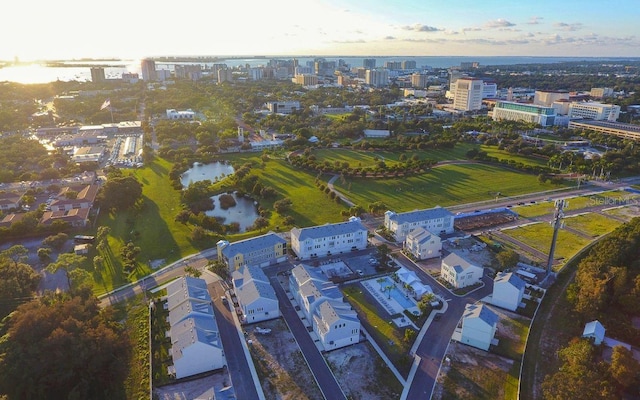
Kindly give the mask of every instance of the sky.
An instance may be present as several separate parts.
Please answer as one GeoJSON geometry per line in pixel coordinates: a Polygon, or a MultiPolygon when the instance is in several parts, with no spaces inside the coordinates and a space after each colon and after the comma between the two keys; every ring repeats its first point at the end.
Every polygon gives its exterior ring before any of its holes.
{"type": "Polygon", "coordinates": [[[640,0],[453,0],[238,0],[187,0],[164,2],[145,0],[112,0],[100,2],[81,0],[23,0],[10,2],[0,27],[0,60],[18,59],[22,61],[88,58],[114,58],[131,59],[167,55],[237,55],[448,56],[525,56],[640,57],[640,0]]]}

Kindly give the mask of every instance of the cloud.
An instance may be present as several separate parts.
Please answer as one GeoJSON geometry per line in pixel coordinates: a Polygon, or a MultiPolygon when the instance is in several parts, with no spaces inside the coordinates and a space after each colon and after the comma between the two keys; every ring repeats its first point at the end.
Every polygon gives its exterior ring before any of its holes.
{"type": "Polygon", "coordinates": [[[504,19],[499,19],[491,21],[490,21],[485,24],[485,28],[486,27],[490,29],[495,28],[503,28],[515,26],[516,24],[510,22],[504,19]]]}
{"type": "Polygon", "coordinates": [[[526,23],[530,25],[535,25],[540,24],[543,17],[535,16],[534,16],[530,18],[530,20],[526,23]]]}
{"type": "Polygon", "coordinates": [[[466,27],[468,28],[463,28],[462,30],[463,34],[464,32],[475,31],[482,31],[483,29],[479,27],[466,27]]]}
{"type": "Polygon", "coordinates": [[[408,26],[404,26],[400,29],[411,31],[422,32],[435,32],[443,30],[432,26],[421,24],[415,24],[413,25],[408,26]]]}
{"type": "Polygon", "coordinates": [[[583,25],[582,23],[571,23],[559,22],[554,24],[555,27],[563,31],[569,32],[571,31],[575,31],[581,29],[583,25]]]}
{"type": "Polygon", "coordinates": [[[387,36],[383,38],[385,39],[383,40],[394,40],[397,38],[393,36],[387,36]]]}

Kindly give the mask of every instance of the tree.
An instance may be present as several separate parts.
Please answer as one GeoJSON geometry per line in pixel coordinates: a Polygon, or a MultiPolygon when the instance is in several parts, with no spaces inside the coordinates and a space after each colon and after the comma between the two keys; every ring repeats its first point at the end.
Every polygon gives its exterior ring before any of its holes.
{"type": "Polygon", "coordinates": [[[28,250],[25,246],[21,245],[14,245],[8,249],[0,252],[0,258],[5,258],[10,260],[16,265],[21,262],[25,262],[27,260],[28,250]]]}
{"type": "Polygon", "coordinates": [[[506,269],[513,268],[516,266],[520,259],[518,253],[512,250],[504,250],[497,254],[496,258],[498,262],[500,267],[500,272],[506,269]]]}
{"type": "Polygon", "coordinates": [[[45,263],[51,260],[51,254],[52,250],[49,248],[44,247],[46,248],[39,248],[37,251],[37,255],[41,262],[45,263]]]}
{"type": "Polygon", "coordinates": [[[189,265],[188,265],[184,267],[184,272],[186,276],[190,276],[192,277],[199,278],[202,274],[202,272],[193,266],[189,265]]]}
{"type": "Polygon", "coordinates": [[[9,399],[40,398],[63,399],[104,399],[121,398],[121,383],[127,375],[129,354],[131,350],[131,343],[124,329],[111,313],[100,310],[96,299],[88,289],[69,294],[49,293],[42,298],[20,306],[8,322],[8,330],[0,343],[0,392],[5,393],[9,399]]]}
{"type": "Polygon", "coordinates": [[[83,277],[79,274],[71,274],[72,271],[81,267],[81,265],[85,262],[86,258],[85,256],[79,255],[72,253],[64,253],[59,255],[57,260],[53,263],[49,264],[46,268],[47,271],[51,273],[55,273],[60,270],[64,270],[66,275],[69,288],[72,289],[78,287],[83,282],[83,277]],[[80,281],[73,282],[72,277],[80,278],[80,281]],[[75,285],[76,282],[79,285],[75,285]]]}
{"type": "Polygon", "coordinates": [[[228,280],[230,276],[229,269],[225,263],[220,260],[216,260],[211,262],[207,265],[208,269],[219,276],[224,280],[228,280]]]}
{"type": "Polygon", "coordinates": [[[49,236],[44,239],[42,243],[44,246],[48,246],[56,250],[60,250],[64,245],[68,239],[68,235],[65,233],[61,232],[57,234],[49,236]]]}
{"type": "Polygon", "coordinates": [[[262,217],[258,217],[255,221],[253,225],[253,229],[257,230],[262,231],[269,226],[269,222],[266,218],[262,217]]]}
{"type": "Polygon", "coordinates": [[[16,263],[12,262],[9,258],[2,258],[0,261],[0,300],[4,300],[0,304],[0,318],[3,317],[13,310],[16,306],[32,296],[40,281],[41,277],[31,266],[20,262],[16,263]]]}
{"type": "Polygon", "coordinates": [[[416,336],[417,335],[415,330],[410,328],[406,328],[404,332],[404,342],[407,343],[412,343],[416,336]]]}
{"type": "Polygon", "coordinates": [[[289,198],[285,198],[274,202],[273,206],[275,211],[279,214],[281,214],[281,215],[286,212],[290,209],[292,205],[292,201],[289,198]]]}
{"type": "Polygon", "coordinates": [[[125,210],[133,206],[142,196],[142,186],[135,177],[131,176],[125,177],[117,177],[109,179],[107,181],[102,187],[97,197],[101,205],[107,209],[125,210]]]}
{"type": "Polygon", "coordinates": [[[612,353],[610,366],[609,370],[614,380],[623,388],[628,388],[638,380],[638,371],[640,371],[640,363],[634,359],[633,354],[626,348],[622,346],[615,346],[612,353]]]}

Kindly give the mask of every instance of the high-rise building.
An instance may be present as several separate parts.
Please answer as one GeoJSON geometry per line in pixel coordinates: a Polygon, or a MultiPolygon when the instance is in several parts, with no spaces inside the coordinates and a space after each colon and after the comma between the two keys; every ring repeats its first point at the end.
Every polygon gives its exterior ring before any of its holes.
{"type": "Polygon", "coordinates": [[[105,77],[105,73],[104,68],[100,67],[91,67],[90,72],[91,70],[91,78],[92,82],[96,83],[97,82],[104,82],[106,78],[105,77]]]}
{"type": "Polygon", "coordinates": [[[250,80],[256,81],[258,80],[262,80],[264,76],[263,72],[263,68],[250,68],[248,72],[248,76],[250,80]]]}
{"type": "Polygon", "coordinates": [[[366,84],[375,87],[383,87],[388,85],[389,81],[389,71],[385,69],[376,69],[372,70],[366,70],[365,81],[366,84]]]}
{"type": "Polygon", "coordinates": [[[313,86],[318,85],[318,78],[316,75],[308,74],[300,74],[295,76],[295,83],[305,86],[313,86]]]}
{"type": "Polygon", "coordinates": [[[226,69],[220,69],[217,71],[218,83],[222,83],[228,81],[233,81],[232,69],[224,68],[226,69]]]}
{"type": "Polygon", "coordinates": [[[424,88],[428,86],[428,75],[426,75],[418,73],[415,73],[411,75],[411,83],[412,87],[417,88],[424,88]]]}
{"type": "Polygon", "coordinates": [[[554,102],[562,100],[569,100],[569,92],[562,90],[554,90],[548,91],[540,90],[536,90],[534,97],[533,104],[547,107],[551,107],[554,102]]]}
{"type": "Polygon", "coordinates": [[[141,62],[142,79],[145,81],[156,81],[155,61],[150,59],[143,59],[141,62]]]}
{"type": "Polygon", "coordinates": [[[620,112],[620,106],[616,105],[593,102],[574,102],[569,105],[569,118],[573,119],[576,118],[581,118],[597,120],[604,120],[612,122],[615,122],[619,116],[620,112]]]}
{"type": "Polygon", "coordinates": [[[473,111],[480,110],[482,105],[483,83],[482,79],[466,78],[460,78],[455,82],[456,86],[454,94],[453,108],[457,110],[466,111],[473,111]]]}
{"type": "Polygon", "coordinates": [[[376,66],[376,59],[374,58],[367,58],[363,59],[363,67],[366,69],[374,69],[376,66]]]}
{"type": "Polygon", "coordinates": [[[399,61],[386,61],[384,65],[385,68],[391,70],[397,70],[401,69],[402,65],[403,64],[399,61]]]}
{"type": "Polygon", "coordinates": [[[412,60],[404,60],[403,62],[402,60],[401,66],[403,70],[407,70],[416,69],[416,61],[412,60]]]}
{"type": "MultiPolygon", "coordinates": [[[[184,64],[175,64],[174,69],[176,78],[189,79],[195,81],[202,79],[202,66],[199,64],[192,65],[184,64]]],[[[156,73],[157,76],[157,70],[156,73]]]]}

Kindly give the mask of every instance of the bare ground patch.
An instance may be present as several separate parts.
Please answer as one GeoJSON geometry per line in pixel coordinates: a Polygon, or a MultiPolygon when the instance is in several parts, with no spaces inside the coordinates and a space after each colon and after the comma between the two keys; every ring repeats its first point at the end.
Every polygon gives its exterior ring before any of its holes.
{"type": "Polygon", "coordinates": [[[381,400],[400,399],[403,387],[369,343],[365,341],[324,354],[326,359],[335,376],[347,397],[354,400],[381,400]]]}
{"type": "Polygon", "coordinates": [[[250,342],[249,349],[261,383],[266,399],[285,400],[322,400],[323,397],[292,334],[282,318],[245,326],[247,337],[250,342]],[[271,329],[271,333],[265,335],[256,333],[255,327],[271,329]]]}

